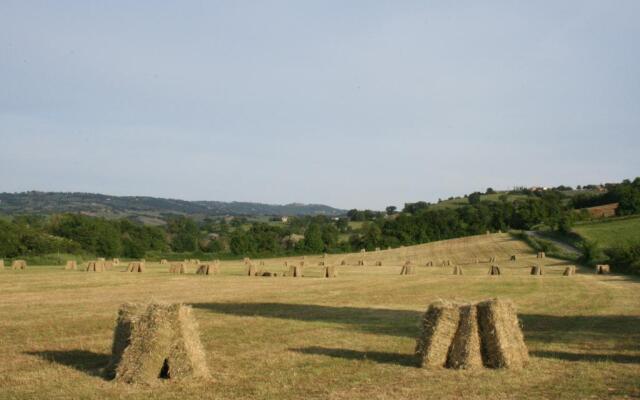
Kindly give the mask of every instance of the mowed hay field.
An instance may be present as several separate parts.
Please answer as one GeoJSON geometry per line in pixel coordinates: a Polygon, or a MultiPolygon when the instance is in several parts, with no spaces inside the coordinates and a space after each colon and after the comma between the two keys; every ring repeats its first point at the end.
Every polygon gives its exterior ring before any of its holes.
{"type": "MultiPolygon", "coordinates": [[[[627,276],[597,275],[579,266],[577,276],[562,277],[565,262],[550,258],[538,259],[524,243],[502,233],[363,254],[329,255],[324,262],[337,265],[344,258],[349,265],[338,266],[339,276],[332,279],[319,279],[321,256],[305,257],[304,277],[249,277],[242,262],[221,262],[220,275],[206,276],[193,274],[177,275],[168,273],[169,265],[148,263],[144,273],[123,273],[124,265],[105,272],[64,271],[62,267],[30,267],[25,271],[0,272],[0,398],[130,398],[309,399],[480,398],[503,399],[526,398],[620,398],[640,396],[640,282],[627,276]],[[124,302],[153,300],[192,304],[211,373],[210,379],[185,383],[163,380],[152,386],[118,385],[101,377],[101,369],[107,364],[118,307],[124,302]],[[468,371],[415,368],[414,350],[419,321],[430,302],[439,299],[474,301],[497,296],[512,299],[518,309],[531,359],[528,367],[521,371],[483,369],[468,371]],[[422,263],[447,259],[463,266],[465,276],[453,276],[451,267],[424,267],[422,263]],[[502,276],[488,276],[489,262],[474,263],[495,256],[502,270],[502,276]],[[400,276],[400,267],[409,258],[415,266],[416,274],[400,276]],[[545,276],[531,276],[529,267],[534,263],[545,265],[545,276]],[[508,261],[511,254],[518,254],[517,262],[508,261]],[[366,266],[354,265],[364,257],[366,266]]],[[[284,258],[254,262],[259,269],[282,273],[284,258]]]]}

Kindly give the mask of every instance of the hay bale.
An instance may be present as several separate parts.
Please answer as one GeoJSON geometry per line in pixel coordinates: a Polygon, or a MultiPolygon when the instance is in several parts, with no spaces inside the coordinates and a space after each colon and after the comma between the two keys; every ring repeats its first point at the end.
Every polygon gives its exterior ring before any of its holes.
{"type": "Polygon", "coordinates": [[[188,264],[183,262],[181,263],[174,263],[170,264],[169,271],[170,273],[179,274],[184,274],[188,273],[188,264]]]}
{"type": "Polygon", "coordinates": [[[501,275],[501,271],[499,266],[497,265],[492,265],[489,270],[489,275],[501,275]]]}
{"type": "Polygon", "coordinates": [[[470,304],[459,306],[459,320],[456,332],[450,346],[446,364],[446,368],[459,369],[466,369],[479,368],[483,366],[480,335],[478,326],[477,309],[475,305],[470,304]]]}
{"type": "Polygon", "coordinates": [[[530,275],[543,275],[543,267],[539,265],[535,265],[531,267],[530,275]]]}
{"type": "Polygon", "coordinates": [[[357,266],[358,265],[359,266],[365,266],[365,260],[364,259],[358,260],[357,266]]]}
{"type": "Polygon", "coordinates": [[[246,257],[244,259],[243,257],[243,262],[247,267],[251,262],[250,258],[246,257]]]}
{"type": "Polygon", "coordinates": [[[325,266],[325,261],[320,261],[318,264],[318,266],[325,266]]]}
{"type": "Polygon", "coordinates": [[[415,352],[418,358],[418,366],[423,367],[443,367],[446,365],[450,347],[458,327],[460,316],[459,307],[455,304],[443,301],[439,301],[430,305],[425,313],[421,322],[421,332],[417,342],[415,352]]]}
{"type": "Polygon", "coordinates": [[[180,304],[157,304],[153,303],[146,306],[140,305],[124,305],[120,310],[114,335],[111,360],[106,373],[113,375],[117,382],[132,383],[153,383],[160,379],[182,380],[192,378],[203,378],[209,375],[204,352],[200,341],[197,322],[193,316],[191,307],[180,304]]]}
{"type": "Polygon", "coordinates": [[[167,259],[161,259],[160,262],[161,265],[165,265],[169,264],[167,259]]]}
{"type": "Polygon", "coordinates": [[[213,275],[217,273],[219,268],[215,265],[209,264],[200,264],[196,272],[196,274],[201,275],[213,275]]]}
{"type": "Polygon", "coordinates": [[[120,261],[119,258],[113,258],[112,262],[114,266],[116,266],[120,265],[120,261]]]}
{"type": "Polygon", "coordinates": [[[17,259],[18,260],[13,260],[11,267],[12,270],[25,270],[27,267],[27,263],[25,260],[17,259]]]}
{"type": "Polygon", "coordinates": [[[323,268],[322,267],[321,274],[323,278],[333,278],[337,277],[337,272],[335,266],[327,266],[323,268]]]}
{"type": "Polygon", "coordinates": [[[249,276],[257,276],[257,272],[258,273],[256,266],[252,264],[251,263],[248,267],[247,274],[249,276]]]}
{"type": "Polygon", "coordinates": [[[140,273],[144,272],[145,268],[145,263],[141,261],[136,261],[138,262],[131,262],[129,263],[127,268],[127,272],[136,272],[140,273]]]}
{"type": "Polygon", "coordinates": [[[3,271],[5,267],[4,259],[0,259],[0,271],[3,271]]]}
{"type": "Polygon", "coordinates": [[[104,262],[98,261],[89,261],[87,265],[86,270],[88,272],[104,272],[104,262]]]}
{"type": "Polygon", "coordinates": [[[104,261],[103,264],[105,270],[111,270],[113,267],[113,261],[107,260],[109,261],[104,261]]]}
{"type": "Polygon", "coordinates": [[[609,274],[610,272],[610,266],[606,264],[600,264],[596,266],[596,270],[597,274],[609,274]]]}
{"type": "Polygon", "coordinates": [[[506,300],[492,299],[477,304],[478,322],[481,340],[484,365],[493,368],[522,368],[528,361],[528,352],[513,303],[506,300]]]}
{"type": "Polygon", "coordinates": [[[497,260],[496,256],[492,256],[490,257],[488,262],[491,263],[495,263],[497,260]]]}
{"type": "Polygon", "coordinates": [[[303,275],[303,267],[301,266],[291,265],[289,268],[289,276],[294,277],[302,277],[303,275]]]}
{"type": "Polygon", "coordinates": [[[366,249],[363,248],[359,251],[362,253],[366,253],[366,249]]]}
{"type": "Polygon", "coordinates": [[[77,262],[74,260],[67,260],[66,264],[64,269],[67,270],[77,270],[77,262]]]}
{"type": "Polygon", "coordinates": [[[380,247],[376,247],[375,250],[377,252],[381,251],[380,247]]]}
{"type": "Polygon", "coordinates": [[[340,265],[342,266],[346,266],[347,264],[346,260],[344,258],[342,261],[341,259],[340,265]]]}
{"type": "Polygon", "coordinates": [[[305,261],[303,260],[301,261],[300,262],[300,266],[304,267],[305,263],[305,261]]]}
{"type": "Polygon", "coordinates": [[[381,266],[383,265],[382,261],[376,261],[375,264],[375,266],[381,266]]]}
{"type": "Polygon", "coordinates": [[[463,270],[461,266],[459,265],[457,265],[453,267],[453,275],[463,275],[463,270]]]}
{"type": "Polygon", "coordinates": [[[285,266],[283,267],[288,267],[288,261],[284,261],[283,265],[285,266]]]}
{"type": "Polygon", "coordinates": [[[541,259],[546,257],[546,256],[545,252],[538,252],[537,254],[537,258],[541,259]]]}
{"type": "Polygon", "coordinates": [[[424,315],[421,324],[421,332],[416,345],[416,352],[419,367],[443,367],[460,369],[475,368],[484,366],[492,368],[521,368],[528,362],[528,353],[513,304],[508,301],[494,299],[472,304],[463,304],[441,301],[431,304],[424,315]]]}
{"type": "Polygon", "coordinates": [[[413,265],[412,265],[410,261],[407,261],[403,266],[400,272],[400,275],[408,275],[415,274],[415,270],[413,265]]]}
{"type": "Polygon", "coordinates": [[[131,335],[133,326],[138,318],[146,309],[149,305],[140,303],[125,303],[119,307],[117,320],[113,338],[111,356],[108,364],[104,371],[104,375],[109,379],[115,378],[117,367],[121,360],[124,351],[130,343],[131,335]]]}
{"type": "Polygon", "coordinates": [[[433,261],[427,261],[425,265],[425,266],[430,267],[432,267],[434,265],[433,261]]]}
{"type": "Polygon", "coordinates": [[[102,257],[99,257],[98,259],[97,257],[97,261],[101,262],[105,262],[106,260],[106,259],[102,257]]]}
{"type": "Polygon", "coordinates": [[[566,267],[563,273],[563,276],[571,276],[575,275],[576,271],[576,267],[572,265],[566,267]]]}
{"type": "Polygon", "coordinates": [[[265,263],[262,259],[259,263],[259,266],[265,266],[265,263]]]}
{"type": "Polygon", "coordinates": [[[510,257],[510,261],[515,261],[513,262],[517,261],[517,255],[511,255],[510,257]]]}

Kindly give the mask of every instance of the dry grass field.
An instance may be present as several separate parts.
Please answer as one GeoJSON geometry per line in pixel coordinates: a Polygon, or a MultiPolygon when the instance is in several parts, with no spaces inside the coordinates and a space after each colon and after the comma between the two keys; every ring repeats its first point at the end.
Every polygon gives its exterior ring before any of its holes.
{"type": "MultiPolygon", "coordinates": [[[[60,267],[31,267],[24,271],[0,272],[0,398],[192,399],[379,399],[472,398],[508,399],[527,398],[640,398],[640,281],[625,276],[597,275],[579,266],[577,276],[563,277],[564,262],[550,258],[540,259],[524,244],[503,233],[363,254],[330,255],[325,262],[338,265],[343,258],[349,265],[339,267],[338,278],[319,279],[321,256],[305,257],[305,277],[247,277],[242,262],[222,262],[219,276],[171,275],[166,265],[148,263],[145,273],[122,273],[123,266],[103,273],[65,271],[60,267]],[[101,370],[108,361],[117,310],[122,302],[150,300],[180,302],[193,305],[212,376],[207,380],[184,383],[162,380],[151,386],[116,384],[101,377],[101,370]],[[516,304],[531,357],[530,365],[522,371],[485,369],[469,371],[415,368],[414,351],[420,318],[429,303],[439,298],[472,301],[497,296],[512,299],[516,304]],[[495,256],[503,270],[502,276],[488,276],[486,259],[495,256]],[[452,276],[451,268],[437,265],[447,259],[464,266],[464,276],[452,276]],[[416,265],[416,275],[400,276],[400,267],[408,259],[416,265]],[[546,265],[544,276],[529,276],[529,266],[535,263],[546,265]],[[518,254],[517,262],[508,261],[511,254],[518,254]],[[422,266],[428,261],[434,261],[435,267],[422,266]],[[366,266],[355,266],[364,257],[366,266]]],[[[272,259],[257,268],[274,272],[285,271],[284,259],[272,259]]]]}

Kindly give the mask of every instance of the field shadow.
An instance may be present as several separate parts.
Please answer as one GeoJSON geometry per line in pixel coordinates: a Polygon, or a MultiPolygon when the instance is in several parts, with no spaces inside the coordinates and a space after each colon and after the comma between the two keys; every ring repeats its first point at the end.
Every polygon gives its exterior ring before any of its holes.
{"type": "Polygon", "coordinates": [[[640,356],[616,354],[601,354],[583,353],[583,354],[563,352],[549,351],[533,351],[529,355],[542,358],[550,358],[567,361],[580,362],[610,362],[627,364],[640,363],[640,356]]]}
{"type": "Polygon", "coordinates": [[[354,350],[334,348],[329,348],[313,346],[309,347],[288,350],[290,350],[304,354],[315,355],[320,355],[351,360],[360,360],[364,361],[368,360],[384,364],[392,364],[410,367],[418,367],[417,359],[415,355],[411,354],[406,354],[383,352],[366,352],[354,350]]]}
{"type": "Polygon", "coordinates": [[[59,351],[41,351],[25,352],[25,354],[36,356],[44,360],[52,362],[73,368],[88,375],[103,378],[102,370],[108,363],[111,356],[107,354],[95,353],[90,351],[82,350],[61,350],[59,351]]]}
{"type": "MultiPolygon", "coordinates": [[[[195,303],[192,307],[217,313],[249,317],[277,318],[282,319],[339,324],[360,332],[411,338],[417,338],[420,330],[419,323],[422,316],[421,312],[410,310],[399,310],[282,303],[195,303]]],[[[623,315],[573,316],[559,316],[539,314],[519,314],[526,343],[534,349],[541,344],[555,344],[581,346],[585,344],[605,348],[611,348],[611,343],[615,341],[616,351],[640,351],[640,317],[623,315]]],[[[400,354],[374,353],[364,353],[351,350],[312,347],[305,349],[296,349],[296,351],[346,358],[358,359],[366,357],[377,361],[408,365],[413,361],[400,354]]],[[[605,360],[624,363],[636,363],[639,357],[617,355],[579,354],[537,351],[533,351],[532,355],[541,357],[562,359],[571,361],[592,360],[605,360]]]]}
{"type": "Polygon", "coordinates": [[[312,322],[323,322],[349,325],[355,329],[363,332],[394,336],[417,337],[419,331],[418,322],[422,313],[410,310],[396,310],[369,308],[341,307],[301,304],[273,303],[194,303],[192,307],[219,313],[240,316],[287,319],[312,322]]]}

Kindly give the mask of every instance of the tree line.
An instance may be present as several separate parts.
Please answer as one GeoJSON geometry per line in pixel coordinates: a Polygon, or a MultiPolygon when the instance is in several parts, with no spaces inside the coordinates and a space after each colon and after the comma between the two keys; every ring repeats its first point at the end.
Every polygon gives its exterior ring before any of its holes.
{"type": "MultiPolygon", "coordinates": [[[[631,182],[627,180],[609,187],[606,193],[569,197],[560,189],[537,192],[523,198],[510,199],[501,195],[497,201],[488,201],[473,193],[469,196],[469,203],[455,208],[437,208],[426,202],[407,203],[401,211],[389,206],[384,212],[351,210],[346,216],[335,218],[324,216],[291,217],[286,224],[265,222],[252,222],[244,217],[195,219],[175,214],[167,217],[165,226],[151,226],[127,219],[110,219],[67,213],[48,217],[35,215],[17,216],[10,220],[0,220],[0,257],[11,257],[57,253],[87,254],[108,257],[142,258],[149,254],[194,253],[208,254],[213,257],[274,256],[321,253],[336,253],[411,245],[459,237],[512,229],[527,230],[543,224],[557,231],[568,232],[575,221],[585,216],[574,211],[576,207],[599,202],[620,202],[619,215],[640,213],[640,177],[631,182]]],[[[486,194],[494,193],[491,188],[486,194]]]]}

